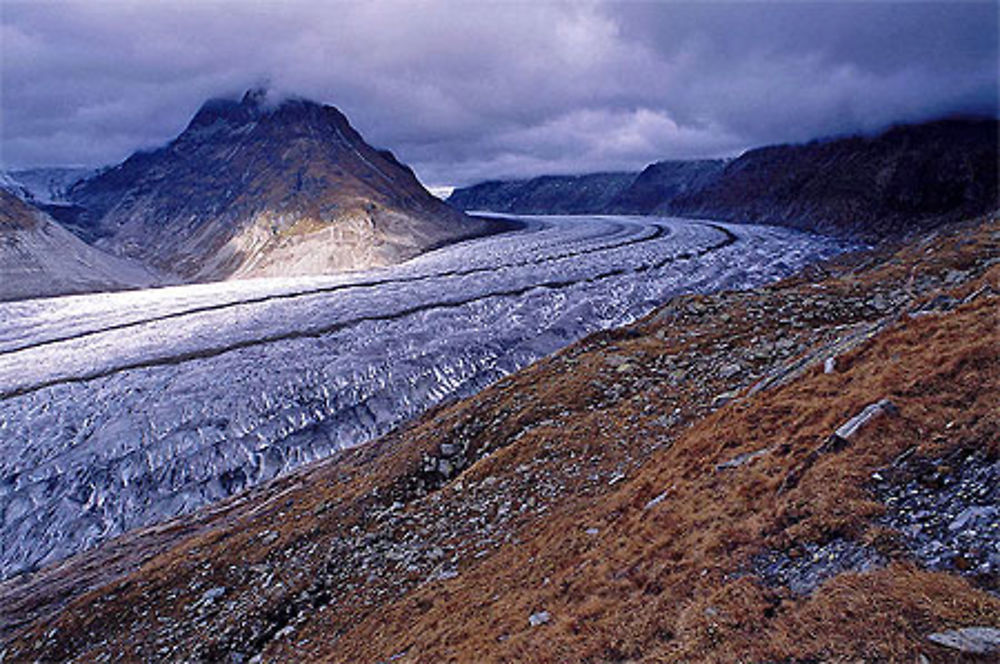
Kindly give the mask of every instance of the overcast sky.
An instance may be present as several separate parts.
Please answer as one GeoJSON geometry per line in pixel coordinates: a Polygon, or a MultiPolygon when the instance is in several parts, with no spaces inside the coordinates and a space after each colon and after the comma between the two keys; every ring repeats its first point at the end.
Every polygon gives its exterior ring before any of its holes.
{"type": "Polygon", "coordinates": [[[2,16],[0,79],[0,162],[5,168],[64,164],[101,165],[120,161],[136,149],[158,146],[178,134],[206,97],[233,95],[266,80],[277,93],[297,94],[340,107],[371,144],[390,148],[429,185],[465,184],[487,178],[639,168],[656,159],[733,155],[749,147],[857,131],[874,131],[894,122],[922,120],[952,113],[997,114],[998,23],[996,2],[687,3],[671,2],[490,2],[432,0],[346,2],[91,0],[84,1],[0,0],[2,16]]]}

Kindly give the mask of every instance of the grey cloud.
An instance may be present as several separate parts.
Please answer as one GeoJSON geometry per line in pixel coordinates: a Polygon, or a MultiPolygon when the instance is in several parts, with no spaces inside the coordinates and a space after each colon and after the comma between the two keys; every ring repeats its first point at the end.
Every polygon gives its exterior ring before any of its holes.
{"type": "Polygon", "coordinates": [[[179,131],[203,100],[269,80],[277,94],[296,94],[339,106],[372,144],[391,148],[429,184],[464,184],[481,178],[639,168],[655,159],[721,156],[765,143],[802,140],[828,134],[876,130],[889,124],[960,112],[997,113],[997,8],[994,2],[904,3],[812,3],[534,2],[478,3],[444,0],[405,2],[184,2],[117,1],[7,2],[3,3],[0,161],[7,167],[67,163],[94,165],[120,160],[136,149],[163,143],[179,131]]]}

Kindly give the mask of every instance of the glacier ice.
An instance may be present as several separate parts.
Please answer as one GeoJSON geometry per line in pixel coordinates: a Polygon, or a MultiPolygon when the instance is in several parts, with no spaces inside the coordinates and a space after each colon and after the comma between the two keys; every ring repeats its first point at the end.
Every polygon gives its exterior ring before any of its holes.
{"type": "Polygon", "coordinates": [[[392,268],[332,276],[251,280],[34,300],[0,304],[0,579],[55,561],[130,529],[182,514],[335,451],[368,441],[446,398],[464,396],[589,333],[633,321],[677,293],[754,287],[846,248],[834,240],[773,227],[729,225],[673,218],[589,217],[526,217],[524,230],[451,245],[392,268]]]}

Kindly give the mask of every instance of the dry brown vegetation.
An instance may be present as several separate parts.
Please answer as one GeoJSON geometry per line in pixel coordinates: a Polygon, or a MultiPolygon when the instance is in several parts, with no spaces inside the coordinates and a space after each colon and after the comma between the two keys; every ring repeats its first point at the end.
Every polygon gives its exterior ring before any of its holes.
{"type": "Polygon", "coordinates": [[[1000,456],[1000,320],[1000,222],[987,218],[892,249],[846,257],[760,291],[679,298],[631,328],[590,337],[465,401],[438,408],[403,430],[249,492],[192,518],[131,534],[30,578],[0,587],[5,619],[26,621],[6,644],[6,661],[230,661],[431,662],[870,662],[961,661],[964,656],[928,642],[930,632],[971,625],[1000,627],[1000,603],[995,582],[927,569],[909,555],[900,534],[877,522],[886,508],[871,492],[871,474],[906,453],[913,459],[935,459],[954,449],[980,449],[992,460],[1000,456]],[[753,558],[765,550],[796,556],[839,537],[868,547],[886,562],[867,571],[839,573],[804,595],[763,581],[753,570],[753,558]],[[899,410],[871,421],[843,446],[829,446],[830,434],[847,419],[883,397],[899,410]],[[953,304],[918,316],[908,315],[944,293],[953,304]],[[836,371],[824,373],[823,359],[836,354],[836,371]],[[747,453],[759,453],[732,467],[718,467],[747,453]]]}

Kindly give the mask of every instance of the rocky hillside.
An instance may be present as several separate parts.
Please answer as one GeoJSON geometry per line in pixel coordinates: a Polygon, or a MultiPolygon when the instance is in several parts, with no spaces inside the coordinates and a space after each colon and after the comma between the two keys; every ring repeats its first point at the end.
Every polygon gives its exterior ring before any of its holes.
{"type": "Polygon", "coordinates": [[[726,165],[719,175],[701,187],[668,199],[655,208],[656,212],[783,225],[817,232],[875,240],[934,226],[943,222],[998,209],[998,121],[953,119],[918,125],[896,127],[875,137],[852,137],[797,145],[773,146],[750,151],[726,165]]]}
{"type": "Polygon", "coordinates": [[[135,154],[121,164],[72,186],[67,198],[82,210],[73,223],[110,252],[141,260],[191,281],[250,276],[315,274],[389,264],[407,259],[430,247],[485,231],[485,222],[469,219],[425,192],[410,169],[397,161],[391,153],[370,148],[337,109],[296,98],[272,103],[262,91],[249,91],[241,101],[211,100],[200,109],[183,133],[162,149],[135,154]]]}
{"type": "Polygon", "coordinates": [[[700,161],[661,161],[647,166],[632,183],[604,206],[601,211],[628,214],[651,214],[661,211],[663,207],[678,197],[700,190],[717,177],[725,165],[724,160],[702,160],[700,161]]]}
{"type": "Polygon", "coordinates": [[[953,119],[923,124],[897,127],[877,136],[829,139],[801,145],[780,145],[751,150],[734,160],[668,161],[653,163],[616,192],[591,185],[604,176],[538,178],[523,182],[491,182],[457,190],[448,201],[460,208],[543,214],[568,212],[589,213],[653,214],[781,225],[816,232],[873,241],[897,236],[998,209],[998,151],[1000,124],[994,120],[953,119]]]}
{"type": "Polygon", "coordinates": [[[152,286],[162,282],[162,278],[136,263],[110,255],[86,244],[41,211],[0,186],[0,301],[152,286]]]}
{"type": "Polygon", "coordinates": [[[442,407],[377,442],[308,467],[196,514],[123,537],[41,572],[0,584],[4,661],[73,661],[584,662],[989,662],[1000,649],[1000,448],[998,311],[1000,307],[1000,218],[951,225],[903,244],[838,259],[761,290],[678,297],[630,328],[594,335],[466,400],[442,407]]]}
{"type": "Polygon", "coordinates": [[[448,198],[448,203],[460,210],[486,210],[496,212],[528,214],[584,214],[601,212],[635,180],[636,173],[597,173],[585,175],[544,176],[526,180],[491,181],[455,190],[448,198]]]}

